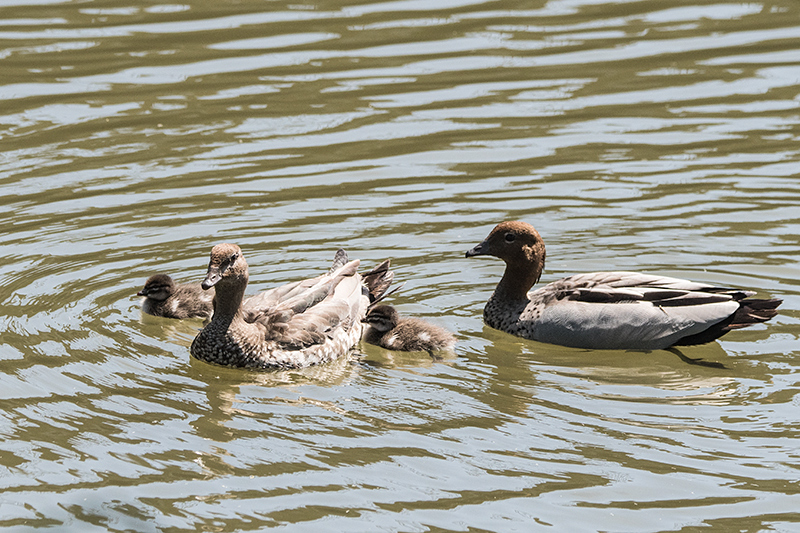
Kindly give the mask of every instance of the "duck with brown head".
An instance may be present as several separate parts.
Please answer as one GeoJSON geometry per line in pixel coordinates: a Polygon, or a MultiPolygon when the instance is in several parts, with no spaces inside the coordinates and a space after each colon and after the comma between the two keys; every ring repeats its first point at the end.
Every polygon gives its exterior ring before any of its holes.
{"type": "Polygon", "coordinates": [[[170,276],[165,274],[157,274],[149,277],[143,288],[136,295],[144,297],[141,304],[143,312],[151,315],[176,319],[199,318],[209,319],[213,311],[212,301],[214,295],[204,291],[199,283],[175,284],[170,276]]]}
{"type": "Polygon", "coordinates": [[[580,274],[558,280],[529,293],[542,274],[545,260],[545,246],[539,234],[529,223],[515,221],[498,224],[483,242],[466,252],[466,257],[488,255],[500,258],[507,264],[504,274],[484,309],[484,320],[491,327],[522,337],[547,343],[590,349],[614,349],[649,350],[710,342],[732,330],[767,321],[776,315],[781,299],[753,299],[754,292],[699,283],[677,278],[620,271],[580,274]]]}
{"type": "Polygon", "coordinates": [[[372,298],[381,296],[373,294],[377,286],[387,287],[386,278],[391,276],[387,261],[382,264],[383,269],[376,274],[377,269],[361,276],[357,271],[359,260],[348,261],[344,250],[337,252],[331,271],[318,277],[288,284],[256,295],[242,302],[249,278],[248,266],[240,248],[234,244],[223,243],[213,247],[206,277],[201,286],[206,290],[215,287],[214,314],[210,323],[198,333],[191,346],[191,355],[201,360],[226,366],[273,369],[306,367],[331,361],[347,353],[359,341],[362,331],[361,321],[372,298]]]}

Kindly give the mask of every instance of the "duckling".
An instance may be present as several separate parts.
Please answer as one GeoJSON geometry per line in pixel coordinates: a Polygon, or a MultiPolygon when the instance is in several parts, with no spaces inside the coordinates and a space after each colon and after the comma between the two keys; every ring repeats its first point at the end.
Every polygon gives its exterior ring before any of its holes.
{"type": "Polygon", "coordinates": [[[170,276],[165,274],[156,274],[147,279],[143,289],[136,294],[144,297],[141,302],[141,307],[143,312],[151,315],[170,318],[183,319],[195,317],[209,319],[213,312],[213,295],[204,291],[199,283],[175,284],[170,276]]]}
{"type": "Polygon", "coordinates": [[[528,292],[541,276],[545,261],[545,245],[539,233],[528,222],[508,221],[496,226],[485,240],[465,253],[467,257],[490,255],[501,259],[507,264],[503,276],[484,308],[484,321],[491,327],[525,338],[547,343],[580,348],[601,349],[655,350],[681,345],[693,345],[711,342],[732,330],[767,321],[776,315],[781,299],[752,299],[754,292],[710,285],[676,278],[630,272],[598,272],[571,276],[551,283],[532,292],[528,292]]]}
{"type": "Polygon", "coordinates": [[[363,276],[358,273],[359,260],[349,261],[344,250],[338,250],[331,271],[317,277],[288,284],[250,297],[243,303],[243,297],[249,278],[248,265],[240,248],[236,244],[223,243],[213,247],[206,277],[201,285],[204,290],[215,287],[214,312],[211,320],[197,335],[191,345],[191,354],[197,359],[226,366],[269,369],[298,368],[329,362],[346,354],[360,339],[362,332],[361,322],[372,299],[380,298],[388,285],[386,279],[392,279],[388,260],[363,276]]]}
{"type": "Polygon", "coordinates": [[[425,351],[434,356],[433,352],[452,349],[456,342],[456,338],[449,331],[419,319],[411,318],[401,318],[395,308],[389,305],[378,305],[371,308],[362,321],[369,325],[365,333],[364,339],[367,343],[378,345],[389,350],[410,351],[425,351]]]}

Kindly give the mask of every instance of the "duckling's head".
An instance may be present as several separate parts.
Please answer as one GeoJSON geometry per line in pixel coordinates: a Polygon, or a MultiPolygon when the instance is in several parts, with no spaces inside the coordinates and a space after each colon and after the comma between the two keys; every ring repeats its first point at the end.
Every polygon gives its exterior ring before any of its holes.
{"type": "Polygon", "coordinates": [[[362,322],[367,323],[376,330],[383,333],[391,330],[396,327],[399,319],[399,316],[396,310],[390,305],[379,305],[370,309],[362,322]]]}
{"type": "Polygon", "coordinates": [[[482,255],[488,255],[500,258],[511,268],[519,272],[527,271],[534,275],[534,283],[538,281],[544,267],[546,251],[544,243],[541,237],[532,225],[521,221],[507,221],[499,224],[493,229],[484,241],[466,252],[466,258],[482,255]]]}
{"type": "Polygon", "coordinates": [[[142,290],[137,293],[138,296],[143,296],[150,299],[160,301],[164,301],[171,295],[174,290],[174,283],[170,276],[165,274],[157,274],[148,278],[142,290]]]}
{"type": "Polygon", "coordinates": [[[207,275],[201,285],[205,291],[215,285],[222,284],[246,285],[248,280],[248,267],[241,250],[237,245],[228,243],[222,243],[213,247],[211,252],[207,275]]]}

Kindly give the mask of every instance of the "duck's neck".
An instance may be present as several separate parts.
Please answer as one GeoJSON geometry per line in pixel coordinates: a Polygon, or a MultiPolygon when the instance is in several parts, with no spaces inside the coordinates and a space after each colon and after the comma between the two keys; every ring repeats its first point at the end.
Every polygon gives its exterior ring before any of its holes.
{"type": "Polygon", "coordinates": [[[541,275],[542,267],[532,266],[528,263],[523,264],[507,263],[505,271],[492,296],[500,301],[513,302],[528,301],[528,292],[538,280],[541,275]]]}
{"type": "Polygon", "coordinates": [[[225,321],[229,323],[238,315],[241,315],[241,307],[246,287],[246,283],[227,283],[219,282],[215,288],[215,296],[213,301],[214,311],[213,318],[225,321]]]}

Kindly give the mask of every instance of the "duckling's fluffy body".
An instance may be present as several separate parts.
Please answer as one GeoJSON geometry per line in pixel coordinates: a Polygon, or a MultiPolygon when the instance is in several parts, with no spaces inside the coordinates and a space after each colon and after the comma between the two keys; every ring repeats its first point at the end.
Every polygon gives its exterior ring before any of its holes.
{"type": "Polygon", "coordinates": [[[213,294],[204,291],[199,283],[175,284],[171,277],[165,274],[157,274],[148,278],[142,290],[136,294],[142,296],[141,307],[143,312],[151,315],[176,319],[199,318],[209,319],[213,311],[213,294]]]}
{"type": "Polygon", "coordinates": [[[545,247],[540,235],[529,223],[515,221],[502,223],[495,227],[485,240],[467,252],[465,256],[490,255],[501,259],[507,264],[503,276],[484,309],[484,320],[491,327],[522,337],[547,343],[590,349],[620,349],[649,350],[710,342],[732,330],[769,320],[777,314],[780,299],[751,299],[753,292],[709,285],[676,278],[628,272],[597,272],[567,277],[528,293],[541,276],[545,260],[545,247]]]}
{"type": "Polygon", "coordinates": [[[224,243],[213,247],[206,278],[201,284],[204,289],[215,288],[214,313],[210,322],[198,333],[191,346],[191,354],[198,359],[225,366],[273,369],[306,367],[331,361],[347,353],[360,339],[362,332],[361,321],[373,296],[369,290],[385,290],[391,277],[387,261],[382,264],[383,270],[376,274],[377,269],[365,274],[367,285],[357,271],[359,260],[348,261],[344,250],[338,251],[331,271],[315,278],[288,284],[250,297],[243,303],[243,297],[249,277],[248,267],[240,248],[233,244],[224,243]]]}
{"type": "Polygon", "coordinates": [[[379,305],[369,310],[364,320],[369,326],[365,332],[364,339],[368,343],[377,345],[390,350],[407,351],[425,351],[431,353],[437,351],[452,349],[456,342],[456,338],[449,331],[419,319],[401,317],[393,307],[388,305],[379,305]]]}

